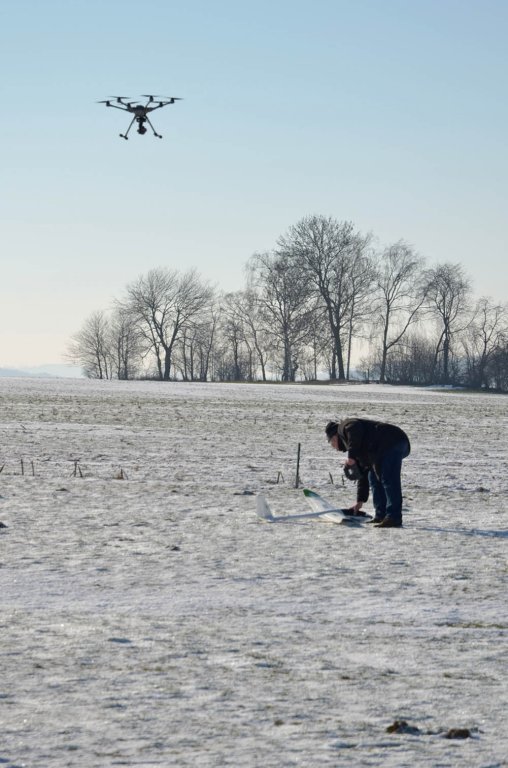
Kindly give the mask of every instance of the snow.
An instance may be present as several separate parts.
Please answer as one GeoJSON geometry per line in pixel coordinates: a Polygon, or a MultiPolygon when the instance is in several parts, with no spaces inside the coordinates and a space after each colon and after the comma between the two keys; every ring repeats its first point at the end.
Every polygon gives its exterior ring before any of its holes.
{"type": "Polygon", "coordinates": [[[234,767],[353,766],[508,766],[507,601],[508,400],[502,396],[366,385],[237,385],[0,378],[0,520],[8,527],[0,530],[0,765],[30,768],[132,766],[234,767]],[[404,529],[378,530],[370,526],[346,527],[303,520],[272,526],[255,516],[256,493],[265,494],[275,515],[308,512],[301,489],[294,489],[297,447],[301,443],[301,481],[341,507],[354,501],[354,486],[341,479],[340,458],[327,444],[323,428],[329,419],[348,415],[386,419],[402,426],[412,439],[412,454],[404,463],[404,529]],[[419,735],[386,732],[396,719],[420,729],[419,735]],[[472,738],[448,740],[443,733],[452,728],[469,728],[472,738]]]}

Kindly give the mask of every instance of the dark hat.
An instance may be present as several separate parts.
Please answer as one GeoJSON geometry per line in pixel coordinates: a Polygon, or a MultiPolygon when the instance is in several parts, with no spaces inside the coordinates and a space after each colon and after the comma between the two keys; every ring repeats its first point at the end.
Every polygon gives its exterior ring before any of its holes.
{"type": "Polygon", "coordinates": [[[329,440],[333,438],[338,432],[338,422],[334,421],[329,421],[325,428],[326,435],[328,439],[329,440]]]}

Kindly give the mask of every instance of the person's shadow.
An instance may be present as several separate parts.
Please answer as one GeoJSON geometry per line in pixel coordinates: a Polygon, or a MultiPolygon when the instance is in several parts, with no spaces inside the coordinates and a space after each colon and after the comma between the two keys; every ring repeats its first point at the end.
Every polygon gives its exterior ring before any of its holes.
{"type": "Polygon", "coordinates": [[[428,526],[420,529],[427,532],[446,533],[451,533],[466,536],[479,536],[495,538],[508,538],[508,530],[482,529],[470,528],[472,529],[467,529],[449,528],[428,526]]]}

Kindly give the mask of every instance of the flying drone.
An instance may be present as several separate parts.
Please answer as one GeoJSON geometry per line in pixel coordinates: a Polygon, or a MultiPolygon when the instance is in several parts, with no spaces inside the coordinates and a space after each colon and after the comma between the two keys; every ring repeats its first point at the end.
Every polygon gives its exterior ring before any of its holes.
{"type": "Polygon", "coordinates": [[[178,100],[182,100],[178,97],[163,97],[151,95],[144,95],[140,96],[149,100],[144,105],[136,101],[130,101],[128,97],[115,96],[110,99],[99,101],[107,106],[123,110],[134,115],[125,134],[120,133],[119,136],[127,140],[129,132],[135,121],[138,125],[137,132],[143,136],[147,131],[144,123],[148,123],[152,130],[155,137],[162,138],[162,136],[156,132],[148,116],[149,113],[168,105],[173,104],[178,100]]]}

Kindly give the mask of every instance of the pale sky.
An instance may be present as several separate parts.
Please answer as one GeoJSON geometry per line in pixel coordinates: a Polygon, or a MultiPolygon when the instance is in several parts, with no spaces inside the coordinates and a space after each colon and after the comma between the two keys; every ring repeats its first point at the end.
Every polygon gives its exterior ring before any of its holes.
{"type": "Polygon", "coordinates": [[[0,60],[3,90],[0,151],[2,239],[0,305],[0,368],[61,362],[68,340],[93,310],[108,309],[127,283],[154,267],[194,268],[226,291],[244,287],[243,266],[253,252],[273,249],[279,236],[305,215],[319,214],[352,221],[361,232],[372,232],[382,246],[404,238],[430,263],[460,262],[473,282],[474,294],[508,302],[507,238],[508,0],[495,0],[151,0],[0,0],[0,60]],[[129,124],[129,116],[94,102],[116,94],[136,97],[147,92],[184,99],[153,114],[153,124],[164,140],[131,131],[128,142],[118,137],[129,124]]]}

